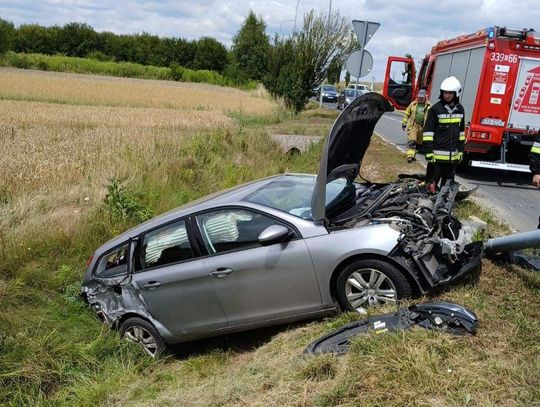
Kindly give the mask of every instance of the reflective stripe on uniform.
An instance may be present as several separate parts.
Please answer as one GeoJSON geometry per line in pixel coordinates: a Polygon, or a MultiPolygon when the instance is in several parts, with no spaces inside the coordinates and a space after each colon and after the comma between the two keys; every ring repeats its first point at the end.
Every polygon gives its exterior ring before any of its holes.
{"type": "Polygon", "coordinates": [[[460,132],[459,136],[459,140],[461,141],[465,141],[466,137],[465,139],[465,132],[460,132]]]}
{"type": "Polygon", "coordinates": [[[454,117],[452,118],[441,118],[439,119],[439,123],[445,123],[443,124],[452,123],[460,123],[462,119],[463,118],[458,117],[454,117]]]}
{"type": "Polygon", "coordinates": [[[456,161],[461,159],[459,152],[457,155],[449,156],[444,155],[440,155],[434,154],[434,159],[438,161],[456,161]]]}
{"type": "Polygon", "coordinates": [[[538,142],[534,142],[532,147],[531,149],[531,153],[540,154],[540,143],[538,142]]]}
{"type": "Polygon", "coordinates": [[[439,150],[435,150],[432,152],[436,155],[447,155],[445,156],[455,155],[459,154],[459,151],[453,151],[439,150]]]}
{"type": "Polygon", "coordinates": [[[439,150],[435,150],[433,151],[434,155],[434,159],[440,161],[452,161],[459,160],[461,155],[462,154],[458,151],[454,151],[450,152],[450,151],[439,150]]]}
{"type": "Polygon", "coordinates": [[[432,142],[433,140],[434,132],[430,131],[426,131],[424,132],[423,133],[423,141],[432,142]]]}
{"type": "Polygon", "coordinates": [[[437,116],[439,119],[444,118],[463,118],[463,114],[459,113],[449,114],[441,113],[443,114],[437,114],[437,116]]]}

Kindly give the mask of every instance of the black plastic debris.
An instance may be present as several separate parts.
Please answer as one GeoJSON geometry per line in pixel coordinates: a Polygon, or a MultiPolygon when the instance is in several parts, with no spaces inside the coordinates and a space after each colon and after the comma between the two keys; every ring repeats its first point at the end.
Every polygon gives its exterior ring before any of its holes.
{"type": "Polygon", "coordinates": [[[478,318],[472,311],[460,305],[448,302],[436,302],[415,305],[400,309],[396,312],[372,317],[347,324],[313,342],[305,349],[304,353],[313,354],[321,354],[328,353],[343,354],[348,351],[351,340],[361,334],[371,332],[375,334],[380,334],[391,331],[402,330],[408,330],[415,326],[427,329],[444,331],[456,335],[475,335],[477,330],[478,318]]]}

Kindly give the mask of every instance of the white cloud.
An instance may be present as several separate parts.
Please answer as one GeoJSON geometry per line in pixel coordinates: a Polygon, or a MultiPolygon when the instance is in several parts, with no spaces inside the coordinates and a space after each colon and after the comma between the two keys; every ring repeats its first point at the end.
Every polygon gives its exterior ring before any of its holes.
{"type": "MultiPolygon", "coordinates": [[[[225,1],[221,0],[208,0],[202,3],[184,0],[158,0],[150,1],[128,0],[122,2],[71,0],[9,0],[0,2],[0,17],[13,21],[17,25],[25,23],[38,23],[44,25],[62,25],[71,21],[86,22],[99,31],[110,31],[121,33],[147,32],[164,36],[176,36],[192,39],[210,35],[228,45],[251,8],[267,22],[267,32],[272,35],[278,32],[281,24],[283,33],[288,34],[293,30],[294,20],[297,1],[273,0],[252,1],[248,0],[225,1]]],[[[348,18],[381,22],[381,27],[367,47],[374,57],[374,75],[381,81],[388,56],[410,53],[417,59],[423,57],[438,40],[450,38],[489,26],[496,25],[520,28],[538,26],[540,11],[536,0],[523,0],[518,3],[505,0],[460,0],[446,1],[418,0],[414,3],[382,0],[332,0],[332,8],[348,18]]],[[[299,0],[297,25],[301,24],[303,14],[312,9],[328,11],[329,0],[299,0]]]]}

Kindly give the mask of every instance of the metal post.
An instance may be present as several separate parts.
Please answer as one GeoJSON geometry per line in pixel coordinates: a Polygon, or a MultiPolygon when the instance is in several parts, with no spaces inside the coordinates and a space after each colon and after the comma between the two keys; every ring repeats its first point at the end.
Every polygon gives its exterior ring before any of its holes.
{"type": "Polygon", "coordinates": [[[301,0],[298,0],[296,5],[295,14],[294,23],[294,27],[293,31],[296,32],[296,25],[298,9],[300,1],[301,0]]]}
{"type": "Polygon", "coordinates": [[[355,97],[357,96],[357,92],[359,80],[362,68],[364,56],[364,49],[367,37],[368,29],[368,25],[370,25],[366,22],[365,24],[363,40],[361,46],[361,50],[362,50],[360,62],[358,76],[357,74],[356,82],[355,97]]]}

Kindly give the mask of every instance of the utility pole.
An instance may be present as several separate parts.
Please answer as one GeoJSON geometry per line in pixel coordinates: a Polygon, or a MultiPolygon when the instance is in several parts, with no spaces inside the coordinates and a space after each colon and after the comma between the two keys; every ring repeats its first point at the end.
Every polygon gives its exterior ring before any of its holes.
{"type": "MultiPolygon", "coordinates": [[[[330,29],[330,21],[332,4],[332,0],[329,0],[329,9],[327,23],[327,31],[331,30],[330,29]]],[[[323,96],[322,97],[323,91],[323,83],[321,83],[320,88],[320,93],[319,108],[322,108],[323,96]]]]}

